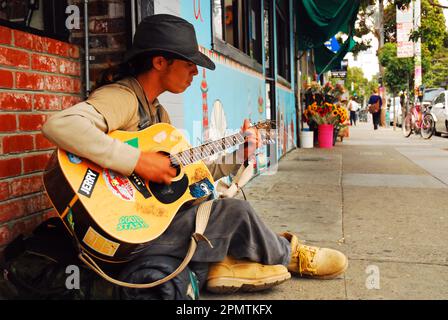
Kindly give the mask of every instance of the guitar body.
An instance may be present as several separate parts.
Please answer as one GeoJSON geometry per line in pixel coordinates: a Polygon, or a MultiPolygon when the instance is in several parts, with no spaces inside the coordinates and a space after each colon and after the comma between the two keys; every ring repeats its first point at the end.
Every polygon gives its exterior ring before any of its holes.
{"type": "MultiPolygon", "coordinates": [[[[77,238],[82,248],[96,258],[109,262],[124,262],[129,260],[148,246],[150,242],[160,236],[168,227],[176,214],[182,206],[199,203],[208,198],[213,192],[213,178],[204,163],[200,160],[188,165],[180,165],[176,166],[177,174],[170,186],[146,181],[134,174],[128,177],[97,165],[88,160],[58,149],[50,161],[44,176],[44,184],[49,198],[70,232],[77,238]]],[[[108,135],[113,138],[129,144],[144,151],[161,152],[172,156],[191,148],[188,142],[176,128],[166,123],[160,123],[138,132],[114,131],[108,135]]]]}

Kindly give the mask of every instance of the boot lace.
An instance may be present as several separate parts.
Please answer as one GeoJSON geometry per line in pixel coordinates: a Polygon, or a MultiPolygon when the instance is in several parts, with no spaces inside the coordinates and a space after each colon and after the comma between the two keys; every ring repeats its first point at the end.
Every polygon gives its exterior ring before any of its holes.
{"type": "Polygon", "coordinates": [[[297,250],[298,251],[299,265],[299,272],[301,276],[302,274],[303,273],[313,275],[315,275],[317,272],[316,268],[313,265],[314,256],[315,256],[319,248],[300,244],[297,250]]]}

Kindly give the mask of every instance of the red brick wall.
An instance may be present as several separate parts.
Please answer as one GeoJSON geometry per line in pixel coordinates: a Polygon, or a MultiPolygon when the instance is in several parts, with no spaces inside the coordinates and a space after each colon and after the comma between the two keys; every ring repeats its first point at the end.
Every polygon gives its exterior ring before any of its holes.
{"type": "Polygon", "coordinates": [[[44,219],[55,214],[44,191],[42,181],[42,173],[53,150],[54,146],[42,136],[40,130],[43,123],[52,113],[70,106],[81,101],[80,59],[79,48],[74,45],[0,26],[0,251],[19,234],[29,232],[44,219]]]}

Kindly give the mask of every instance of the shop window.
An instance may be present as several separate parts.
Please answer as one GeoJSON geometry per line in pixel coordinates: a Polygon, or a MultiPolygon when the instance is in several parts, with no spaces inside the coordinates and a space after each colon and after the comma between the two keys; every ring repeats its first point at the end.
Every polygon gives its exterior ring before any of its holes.
{"type": "Polygon", "coordinates": [[[247,64],[252,67],[257,66],[261,70],[262,58],[262,45],[261,22],[262,24],[261,0],[213,0],[213,22],[214,44],[214,49],[242,63],[247,64]]]}
{"type": "Polygon", "coordinates": [[[278,75],[290,82],[291,78],[290,51],[290,33],[289,4],[289,0],[276,0],[276,24],[277,46],[277,59],[278,75]]]}
{"type": "Polygon", "coordinates": [[[57,38],[55,39],[66,41],[68,40],[69,32],[65,25],[65,21],[68,15],[66,14],[67,0],[0,0],[0,24],[5,26],[48,37],[57,38]]]}

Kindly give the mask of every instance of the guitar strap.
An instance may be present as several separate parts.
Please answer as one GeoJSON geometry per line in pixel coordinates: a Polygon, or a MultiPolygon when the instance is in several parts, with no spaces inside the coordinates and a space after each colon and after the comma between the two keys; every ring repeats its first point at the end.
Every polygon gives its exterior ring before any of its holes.
{"type": "Polygon", "coordinates": [[[203,234],[207,226],[211,211],[214,199],[204,202],[198,207],[196,215],[196,223],[195,230],[191,238],[190,245],[185,258],[175,271],[167,276],[154,282],[143,284],[139,284],[124,282],[111,277],[105,273],[87,253],[81,249],[78,257],[95,272],[105,280],[117,285],[125,287],[139,289],[152,288],[170,280],[177,276],[187,266],[194,254],[197,248],[197,243],[200,241],[206,241],[212,249],[213,248],[212,244],[203,234]]]}
{"type": "Polygon", "coordinates": [[[138,129],[141,130],[145,129],[151,125],[151,123],[148,114],[144,108],[140,100],[141,99],[138,99],[139,117],[139,122],[138,129]]]}
{"type": "Polygon", "coordinates": [[[144,106],[148,103],[145,98],[144,98],[144,94],[143,90],[136,80],[128,79],[124,79],[117,82],[117,83],[128,88],[134,92],[137,98],[138,102],[138,106],[139,120],[138,129],[141,130],[145,129],[153,124],[162,122],[163,119],[162,112],[163,107],[159,106],[156,108],[156,112],[153,113],[148,105],[149,110],[146,110],[144,106]],[[141,99],[146,100],[143,103],[141,99]],[[137,91],[141,92],[139,95],[137,91]]]}
{"type": "Polygon", "coordinates": [[[137,96],[138,104],[139,118],[139,122],[138,129],[141,130],[145,129],[151,125],[155,123],[159,123],[162,122],[162,117],[163,119],[162,113],[162,109],[159,107],[156,112],[156,119],[153,119],[153,121],[150,120],[150,118],[143,105],[139,98],[137,96]]]}

